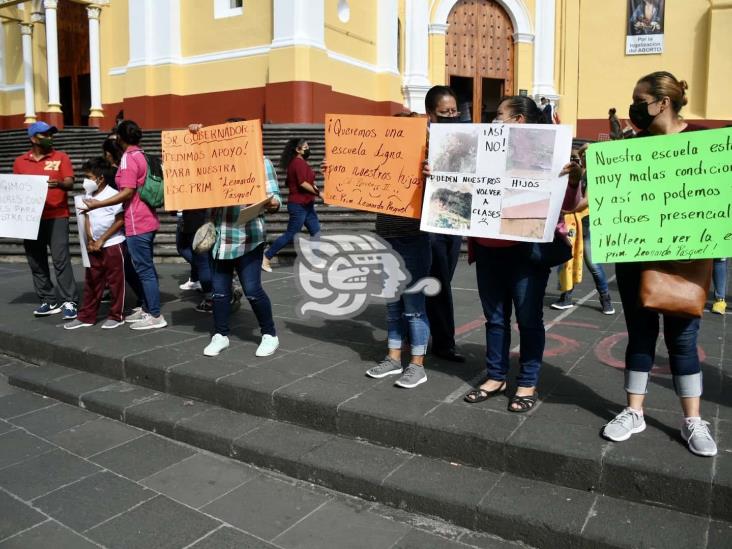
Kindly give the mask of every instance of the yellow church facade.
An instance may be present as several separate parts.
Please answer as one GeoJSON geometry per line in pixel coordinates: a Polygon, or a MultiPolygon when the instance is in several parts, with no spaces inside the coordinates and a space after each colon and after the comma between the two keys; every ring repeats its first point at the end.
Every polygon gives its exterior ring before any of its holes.
{"type": "Polygon", "coordinates": [[[652,71],[665,69],[688,81],[690,101],[684,117],[714,127],[732,119],[729,96],[732,83],[732,0],[419,0],[0,0],[0,128],[15,128],[39,119],[62,125],[112,127],[118,114],[135,120],[146,128],[173,128],[193,122],[212,124],[234,116],[276,123],[322,123],[325,112],[389,115],[406,109],[424,113],[424,95],[433,84],[449,84],[456,90],[463,118],[490,122],[501,95],[522,94],[550,99],[561,122],[575,125],[577,136],[596,140],[608,131],[607,109],[615,106],[624,119],[636,79],[652,71]],[[636,8],[648,21],[657,18],[652,37],[631,37],[641,26],[630,21],[636,8]],[[653,51],[641,52],[637,46],[654,42],[653,51]]]}

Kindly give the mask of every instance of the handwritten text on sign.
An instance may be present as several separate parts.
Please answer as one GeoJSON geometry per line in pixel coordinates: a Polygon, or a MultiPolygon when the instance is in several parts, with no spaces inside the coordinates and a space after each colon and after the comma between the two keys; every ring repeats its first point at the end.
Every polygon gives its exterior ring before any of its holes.
{"type": "Polygon", "coordinates": [[[37,240],[39,226],[48,189],[48,176],[18,175],[0,174],[0,195],[2,199],[0,203],[0,237],[15,238],[21,238],[31,240],[37,240]]]}
{"type": "Polygon", "coordinates": [[[251,204],[261,201],[266,197],[264,174],[261,125],[258,120],[205,127],[194,133],[187,130],[162,132],[163,160],[165,183],[165,209],[169,211],[251,204]]]}
{"type": "Polygon", "coordinates": [[[429,158],[431,173],[426,185],[421,230],[438,233],[532,242],[548,242],[553,239],[567,185],[567,176],[558,177],[570,154],[573,129],[566,125],[502,124],[434,124],[430,130],[429,158]]]}
{"type": "Polygon", "coordinates": [[[593,259],[600,262],[624,262],[725,257],[732,256],[732,128],[592,144],[586,154],[588,169],[588,196],[590,203],[593,259]]]}
{"type": "Polygon", "coordinates": [[[326,176],[324,198],[326,203],[345,206],[350,208],[413,218],[420,218],[423,187],[421,171],[425,153],[427,119],[422,118],[334,115],[328,114],[326,118],[326,158],[328,165],[326,176]]]}

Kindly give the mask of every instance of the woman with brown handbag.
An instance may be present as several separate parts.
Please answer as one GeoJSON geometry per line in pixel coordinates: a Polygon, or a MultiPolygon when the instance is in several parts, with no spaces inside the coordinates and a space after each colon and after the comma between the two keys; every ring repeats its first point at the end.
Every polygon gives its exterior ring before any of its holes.
{"type": "MultiPolygon", "coordinates": [[[[603,428],[603,437],[613,441],[623,441],[644,430],[646,426],[643,415],[643,406],[651,369],[654,363],[656,343],[659,335],[659,312],[642,306],[640,301],[641,289],[646,293],[649,289],[641,283],[643,273],[649,266],[643,263],[621,263],[616,266],[617,282],[624,310],[628,336],[626,353],[625,388],[627,395],[627,407],[603,428]]],[[[702,376],[697,346],[697,340],[700,324],[699,318],[663,313],[664,334],[675,390],[680,399],[684,417],[681,428],[681,435],[692,453],[702,456],[715,456],[718,450],[707,423],[700,418],[700,399],[702,392],[702,376]]],[[[641,130],[637,137],[673,134],[704,129],[685,122],[678,114],[687,101],[686,92],[687,84],[667,72],[656,72],[643,77],[637,82],[629,112],[632,123],[641,130]]]]}

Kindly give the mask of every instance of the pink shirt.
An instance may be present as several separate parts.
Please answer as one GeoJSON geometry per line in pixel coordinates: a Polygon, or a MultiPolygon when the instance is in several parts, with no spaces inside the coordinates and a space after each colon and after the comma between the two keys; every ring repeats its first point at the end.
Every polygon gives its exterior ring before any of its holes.
{"type": "Polygon", "coordinates": [[[125,204],[125,235],[132,236],[157,231],[160,225],[156,212],[141,200],[136,189],[144,184],[147,172],[147,161],[141,149],[137,146],[131,145],[126,150],[121,160],[115,179],[116,184],[120,190],[124,188],[131,188],[136,190],[132,199],[125,204]]]}

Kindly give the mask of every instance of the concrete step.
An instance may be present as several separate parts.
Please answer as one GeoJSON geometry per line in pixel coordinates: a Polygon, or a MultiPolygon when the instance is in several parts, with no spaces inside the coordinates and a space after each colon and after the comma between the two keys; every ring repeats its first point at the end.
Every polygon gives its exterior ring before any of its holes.
{"type": "Polygon", "coordinates": [[[108,378],[52,364],[42,366],[12,362],[0,367],[12,385],[28,389],[191,445],[371,501],[375,501],[411,512],[431,515],[454,524],[542,548],[616,548],[661,547],[665,548],[720,547],[730,539],[730,525],[650,505],[630,502],[602,495],[428,457],[396,448],[375,445],[366,441],[294,425],[284,421],[233,411],[217,406],[171,395],[123,382],[111,383],[108,378]]]}
{"type": "MultiPolygon", "coordinates": [[[[478,406],[463,403],[464,381],[475,379],[475,366],[450,364],[431,359],[430,382],[416,391],[375,391],[376,387],[388,387],[394,379],[375,381],[365,377],[363,371],[384,355],[380,346],[364,343],[362,325],[352,322],[328,323],[326,341],[314,339],[312,330],[299,326],[282,337],[281,353],[266,362],[253,356],[254,342],[239,343],[215,359],[203,359],[201,351],[208,341],[210,318],[194,311],[189,303],[171,302],[165,306],[171,329],[142,336],[126,328],[100,346],[98,330],[76,330],[72,338],[63,330],[44,323],[30,333],[11,324],[0,325],[4,352],[35,363],[50,362],[232,410],[295,424],[336,435],[362,438],[366,441],[461,464],[524,477],[570,489],[625,499],[631,503],[647,504],[714,519],[729,520],[732,515],[732,467],[717,467],[730,457],[723,455],[713,460],[697,458],[680,448],[677,431],[651,421],[645,435],[616,446],[598,436],[603,416],[606,422],[621,410],[619,398],[608,401],[558,370],[543,372],[541,382],[553,392],[532,415],[507,413],[503,399],[493,399],[478,406]]],[[[616,370],[600,365],[587,372],[600,377],[592,382],[619,389],[622,385],[616,370]]],[[[722,382],[709,381],[709,391],[721,390],[722,382]]],[[[269,291],[291,292],[279,284],[269,291]]],[[[244,317],[252,327],[251,313],[246,309],[244,317]]]]}

